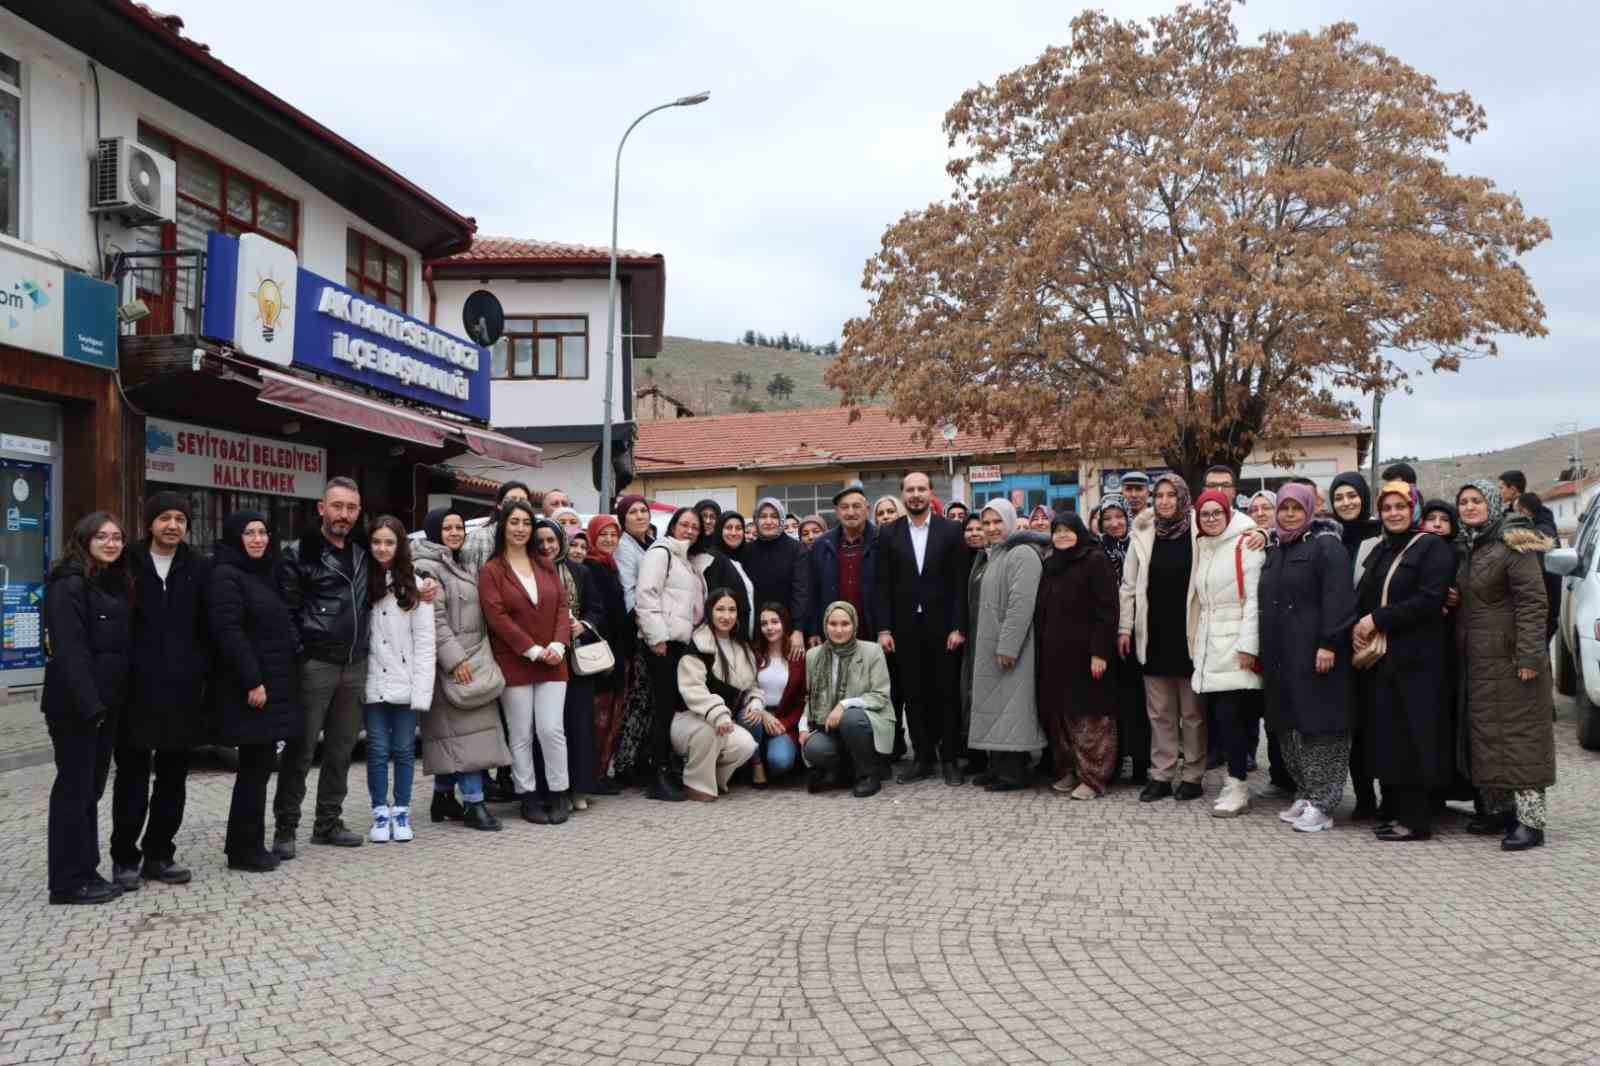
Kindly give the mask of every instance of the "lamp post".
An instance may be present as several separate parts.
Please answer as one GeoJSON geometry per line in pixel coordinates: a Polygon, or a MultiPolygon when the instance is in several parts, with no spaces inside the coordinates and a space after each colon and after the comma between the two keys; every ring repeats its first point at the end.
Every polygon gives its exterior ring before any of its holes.
{"type": "Polygon", "coordinates": [[[630,134],[644,119],[659,111],[675,107],[693,106],[706,102],[711,94],[707,91],[682,97],[647,110],[631,123],[619,142],[615,160],[611,243],[610,248],[605,366],[605,376],[600,497],[598,513],[608,513],[614,496],[614,476],[612,462],[613,408],[617,289],[618,210],[620,195],[620,163],[623,149],[630,134]]]}

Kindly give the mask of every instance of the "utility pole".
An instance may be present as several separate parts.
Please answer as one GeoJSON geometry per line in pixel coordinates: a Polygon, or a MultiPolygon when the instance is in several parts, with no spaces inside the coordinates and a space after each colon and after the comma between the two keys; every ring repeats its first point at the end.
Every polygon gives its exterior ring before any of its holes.
{"type": "Polygon", "coordinates": [[[1382,387],[1374,388],[1372,404],[1372,447],[1369,483],[1374,494],[1378,493],[1381,489],[1381,485],[1378,479],[1379,471],[1380,426],[1383,395],[1382,387]]]}

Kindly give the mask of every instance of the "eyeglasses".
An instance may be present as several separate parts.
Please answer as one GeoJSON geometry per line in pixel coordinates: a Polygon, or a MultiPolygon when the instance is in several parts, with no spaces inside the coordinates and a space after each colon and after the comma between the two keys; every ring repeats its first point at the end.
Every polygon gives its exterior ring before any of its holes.
{"type": "Polygon", "coordinates": [[[112,533],[96,532],[91,539],[94,543],[105,543],[120,544],[124,543],[124,535],[120,533],[112,533]]]}
{"type": "Polygon", "coordinates": [[[1207,481],[1204,486],[1207,489],[1228,489],[1233,487],[1232,481],[1221,481],[1219,482],[1207,481]]]}

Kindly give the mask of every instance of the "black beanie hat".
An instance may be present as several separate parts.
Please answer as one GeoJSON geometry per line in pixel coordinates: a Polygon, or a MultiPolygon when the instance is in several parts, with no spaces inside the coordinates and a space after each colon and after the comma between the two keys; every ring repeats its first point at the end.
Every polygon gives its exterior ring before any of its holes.
{"type": "Polygon", "coordinates": [[[193,520],[189,499],[183,494],[170,490],[163,490],[152,495],[145,501],[143,513],[146,533],[158,515],[170,510],[177,510],[184,515],[186,522],[193,520]]]}

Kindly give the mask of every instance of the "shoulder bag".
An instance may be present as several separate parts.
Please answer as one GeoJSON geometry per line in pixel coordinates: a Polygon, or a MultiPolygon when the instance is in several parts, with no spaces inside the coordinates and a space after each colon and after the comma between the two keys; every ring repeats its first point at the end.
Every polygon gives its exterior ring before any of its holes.
{"type": "Polygon", "coordinates": [[[457,681],[453,671],[439,670],[440,682],[444,697],[454,706],[465,710],[478,708],[499,698],[506,686],[505,679],[493,656],[490,641],[486,638],[477,644],[464,660],[472,673],[472,681],[464,684],[457,681]]]}
{"type": "MultiPolygon", "coordinates": [[[[1372,639],[1364,648],[1356,649],[1352,657],[1352,664],[1356,669],[1367,670],[1374,668],[1387,653],[1387,635],[1381,631],[1375,631],[1372,639]]],[[[1380,599],[1380,607],[1386,607],[1391,582],[1406,552],[1427,533],[1417,533],[1396,556],[1386,575],[1380,599]]]]}
{"type": "Polygon", "coordinates": [[[588,622],[582,624],[594,636],[593,640],[586,643],[580,639],[575,641],[569,652],[569,667],[576,676],[587,678],[601,675],[611,672],[615,665],[614,655],[607,641],[599,636],[588,622]]]}

